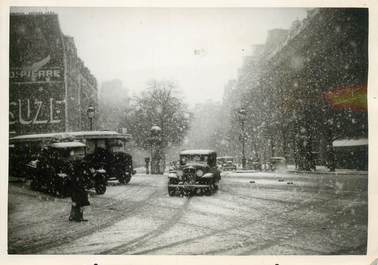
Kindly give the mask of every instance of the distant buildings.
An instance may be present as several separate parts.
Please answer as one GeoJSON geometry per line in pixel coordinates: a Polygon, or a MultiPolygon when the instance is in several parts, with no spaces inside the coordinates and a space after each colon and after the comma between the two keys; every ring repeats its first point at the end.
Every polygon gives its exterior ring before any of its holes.
{"type": "MultiPolygon", "coordinates": [[[[367,106],[368,42],[368,10],[363,8],[320,8],[310,10],[304,21],[295,21],[289,30],[274,29],[269,32],[266,44],[255,46],[255,53],[245,58],[244,63],[239,72],[236,89],[244,92],[240,98],[241,104],[246,106],[250,118],[247,122],[253,135],[260,135],[257,140],[250,137],[250,147],[257,150],[261,157],[284,156],[291,162],[295,162],[300,169],[308,170],[314,167],[314,163],[327,165],[331,167],[340,161],[333,161],[335,152],[332,143],[338,139],[352,139],[367,138],[368,133],[367,106]]],[[[348,168],[367,168],[367,158],[364,164],[349,164],[348,168]]],[[[368,157],[366,151],[362,157],[368,157]]]]}
{"type": "Polygon", "coordinates": [[[98,125],[101,129],[112,130],[118,130],[122,121],[125,117],[125,114],[130,105],[130,98],[128,94],[128,89],[124,87],[121,81],[117,79],[112,80],[108,81],[102,83],[99,93],[99,116],[98,125]]]}
{"type": "MultiPolygon", "coordinates": [[[[97,109],[97,83],[95,78],[85,66],[83,62],[78,56],[73,38],[65,35],[61,31],[57,14],[52,13],[10,13],[10,51],[9,94],[9,130],[10,136],[23,134],[68,131],[89,130],[90,126],[86,111],[90,105],[97,109]]],[[[92,122],[96,129],[96,115],[92,122]]]]}

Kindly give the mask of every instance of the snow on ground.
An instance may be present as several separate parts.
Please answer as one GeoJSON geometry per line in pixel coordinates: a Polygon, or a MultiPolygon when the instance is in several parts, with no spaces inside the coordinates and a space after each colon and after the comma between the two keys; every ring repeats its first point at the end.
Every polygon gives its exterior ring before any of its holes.
{"type": "Polygon", "coordinates": [[[310,175],[306,174],[257,172],[235,173],[223,174],[219,191],[211,196],[171,197],[167,195],[167,176],[136,174],[128,185],[121,185],[115,182],[110,184],[105,195],[90,194],[91,206],[86,209],[85,216],[90,220],[85,223],[72,223],[67,220],[70,207],[70,199],[56,199],[48,195],[30,191],[29,187],[14,183],[9,185],[9,253],[54,254],[172,254],[178,255],[191,254],[218,255],[335,254],[364,254],[366,250],[367,230],[367,177],[361,174],[340,176],[327,174],[310,175]]]}

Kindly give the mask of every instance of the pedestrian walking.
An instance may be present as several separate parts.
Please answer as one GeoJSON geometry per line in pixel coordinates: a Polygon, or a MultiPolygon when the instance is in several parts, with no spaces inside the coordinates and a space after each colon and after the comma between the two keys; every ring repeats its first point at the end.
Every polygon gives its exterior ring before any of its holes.
{"type": "Polygon", "coordinates": [[[82,184],[81,185],[80,177],[76,176],[72,176],[70,180],[70,188],[72,203],[70,215],[69,217],[69,221],[75,221],[77,222],[86,221],[88,220],[83,218],[83,207],[91,205],[90,204],[88,199],[88,195],[82,184]]]}
{"type": "Polygon", "coordinates": [[[151,158],[147,157],[145,159],[145,164],[146,174],[149,174],[149,171],[150,159],[151,158]]]}

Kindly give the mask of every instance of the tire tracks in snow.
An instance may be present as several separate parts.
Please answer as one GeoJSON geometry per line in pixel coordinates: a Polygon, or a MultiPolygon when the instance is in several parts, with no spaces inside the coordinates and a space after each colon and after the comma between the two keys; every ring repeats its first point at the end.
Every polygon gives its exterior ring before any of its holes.
{"type": "MultiPolygon", "coordinates": [[[[140,208],[150,201],[156,198],[157,193],[162,193],[162,189],[159,189],[152,192],[146,199],[136,202],[124,201],[121,206],[126,205],[122,212],[117,211],[119,214],[105,222],[95,226],[91,226],[90,228],[83,230],[76,231],[72,230],[70,232],[54,238],[48,237],[44,239],[38,241],[33,239],[32,242],[26,242],[25,244],[11,247],[8,249],[9,254],[36,254],[41,251],[47,250],[64,244],[72,242],[72,241],[104,229],[125,218],[129,214],[134,211],[140,208]]],[[[105,206],[110,207],[115,205],[119,208],[120,206],[120,202],[118,200],[105,206]]]]}
{"type": "MultiPolygon", "coordinates": [[[[262,222],[266,219],[277,217],[294,211],[307,208],[309,204],[313,205],[313,200],[319,194],[315,194],[311,198],[301,203],[297,203],[296,206],[279,213],[275,213],[264,217],[265,218],[257,218],[253,220],[252,219],[238,224],[238,226],[233,225],[220,229],[212,229],[211,232],[198,236],[174,242],[161,246],[159,246],[143,250],[134,253],[132,254],[139,255],[144,255],[156,251],[181,245],[190,243],[194,241],[204,239],[216,235],[216,234],[227,233],[233,230],[242,228],[247,227],[257,222],[262,222]]],[[[232,250],[244,247],[239,244],[235,244],[225,248],[203,252],[201,253],[195,253],[202,255],[213,255],[221,253],[228,250],[232,250]]],[[[317,204],[321,205],[329,201],[334,200],[332,198],[328,200],[323,200],[316,202],[316,206],[317,204]]],[[[275,242],[280,239],[278,238],[274,240],[276,241],[268,242],[263,247],[268,247],[275,242]]],[[[261,198],[255,198],[258,199],[263,199],[261,198]]]]}
{"type": "Polygon", "coordinates": [[[106,250],[99,253],[97,253],[103,255],[108,254],[123,254],[129,252],[148,241],[159,236],[159,235],[163,234],[169,230],[175,224],[179,221],[186,211],[189,206],[191,197],[187,197],[186,201],[184,203],[167,221],[162,224],[156,229],[151,232],[145,234],[131,241],[106,250]]]}

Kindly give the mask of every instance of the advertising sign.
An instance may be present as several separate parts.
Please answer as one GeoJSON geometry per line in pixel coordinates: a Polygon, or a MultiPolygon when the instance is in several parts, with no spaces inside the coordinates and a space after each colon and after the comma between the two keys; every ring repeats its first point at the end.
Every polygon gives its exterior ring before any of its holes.
{"type": "Polygon", "coordinates": [[[21,83],[11,85],[13,90],[9,105],[9,117],[10,131],[11,135],[39,133],[64,131],[65,119],[65,98],[64,89],[62,89],[62,82],[57,83],[31,83],[27,84],[21,83]]]}
{"type": "Polygon", "coordinates": [[[34,133],[56,132],[65,130],[65,99],[63,43],[57,15],[53,14],[11,14],[10,21],[10,65],[9,80],[10,84],[9,99],[9,116],[10,136],[34,133]]]}
{"type": "Polygon", "coordinates": [[[347,110],[349,109],[355,112],[367,112],[368,108],[367,107],[367,85],[365,84],[363,85],[354,85],[339,87],[333,90],[323,93],[323,97],[328,104],[335,110],[347,110]]]}

